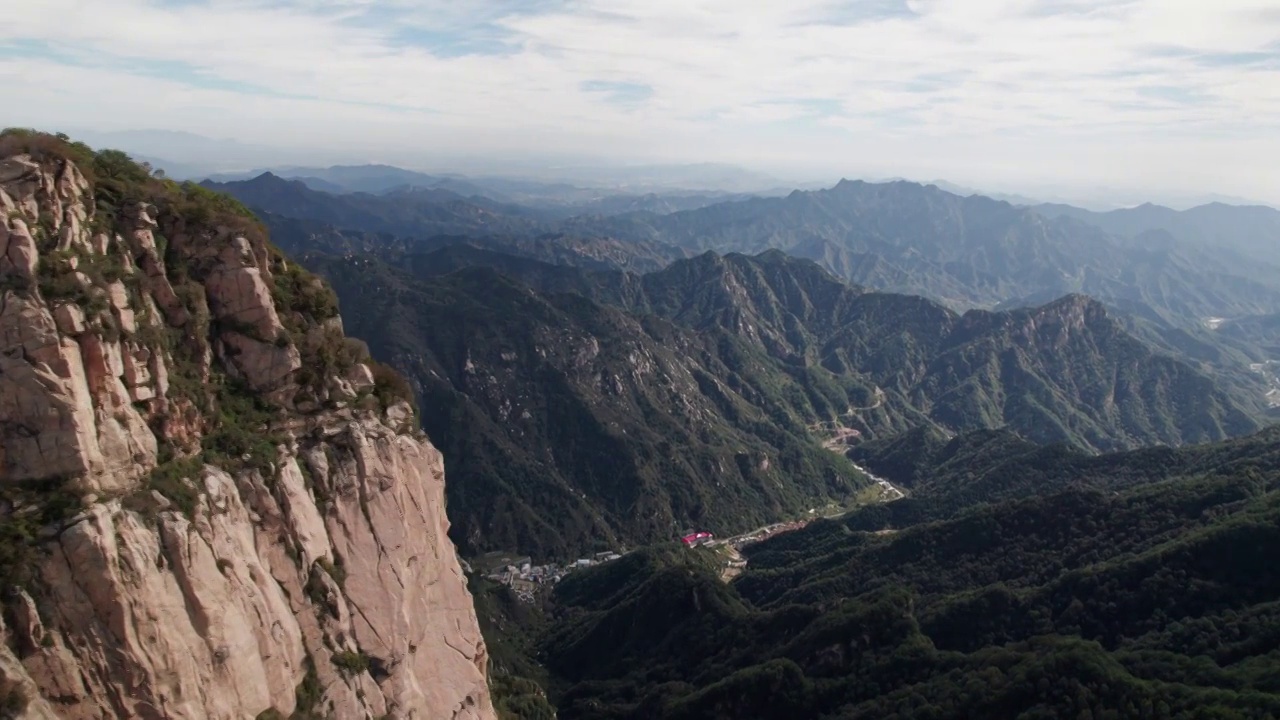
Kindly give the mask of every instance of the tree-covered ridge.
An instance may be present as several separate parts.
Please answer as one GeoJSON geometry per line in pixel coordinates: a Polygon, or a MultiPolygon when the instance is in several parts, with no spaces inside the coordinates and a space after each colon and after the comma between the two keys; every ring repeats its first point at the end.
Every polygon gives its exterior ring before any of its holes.
{"type": "Polygon", "coordinates": [[[753,547],[747,572],[730,587],[719,583],[694,554],[646,551],[626,566],[608,566],[568,578],[557,591],[558,615],[542,646],[561,718],[1149,717],[1272,717],[1280,713],[1279,659],[1280,575],[1271,559],[1280,548],[1280,475],[1274,470],[1275,436],[1259,438],[1192,449],[1176,458],[1129,453],[1107,458],[1094,469],[1122,488],[1143,472],[1155,479],[1121,491],[1077,488],[979,508],[955,518],[878,534],[856,531],[853,520],[825,521],[753,547]],[[1204,474],[1205,463],[1216,463],[1221,472],[1204,474]]]}
{"type": "Polygon", "coordinates": [[[850,457],[874,472],[912,490],[912,496],[891,505],[863,509],[847,517],[845,523],[858,530],[894,529],[955,516],[976,505],[991,504],[1067,489],[1115,491],[1159,480],[1173,474],[1223,476],[1253,476],[1280,462],[1280,432],[1274,426],[1255,435],[1215,444],[1178,447],[1150,447],[1122,453],[1091,455],[1065,445],[1038,446],[1004,430],[967,433],[951,439],[924,428],[883,440],[871,441],[851,449],[850,457]]]}

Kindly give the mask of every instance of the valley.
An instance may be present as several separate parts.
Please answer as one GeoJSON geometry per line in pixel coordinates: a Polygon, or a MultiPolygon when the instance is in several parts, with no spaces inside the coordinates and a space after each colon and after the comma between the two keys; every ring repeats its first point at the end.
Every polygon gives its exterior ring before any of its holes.
{"type": "MultiPolygon", "coordinates": [[[[863,434],[857,429],[841,425],[838,421],[827,421],[810,426],[810,431],[820,438],[824,450],[845,454],[851,445],[857,445],[863,434]]],[[[875,495],[874,502],[891,502],[905,497],[905,493],[886,479],[876,475],[856,463],[852,463],[854,468],[874,484],[875,495]]],[[[843,416],[852,417],[858,412],[877,409],[882,403],[884,398],[883,390],[875,388],[875,404],[862,408],[850,408],[843,416]]],[[[838,517],[852,510],[832,514],[822,513],[822,517],[838,517]]]]}
{"type": "MultiPolygon", "coordinates": [[[[872,504],[892,502],[906,497],[905,493],[885,478],[879,477],[854,464],[857,469],[873,482],[872,492],[863,494],[864,502],[849,508],[830,506],[820,509],[812,508],[800,519],[772,523],[735,536],[710,542],[706,547],[719,548],[723,555],[724,567],[720,574],[721,581],[728,582],[741,575],[750,562],[742,553],[745,548],[784,534],[801,530],[817,520],[835,520],[872,504]]],[[[877,532],[892,532],[892,530],[883,530],[877,532]]]]}

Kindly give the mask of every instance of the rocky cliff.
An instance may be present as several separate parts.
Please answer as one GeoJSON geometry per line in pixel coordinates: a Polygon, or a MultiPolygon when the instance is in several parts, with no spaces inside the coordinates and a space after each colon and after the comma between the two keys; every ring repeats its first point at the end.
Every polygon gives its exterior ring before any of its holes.
{"type": "Polygon", "coordinates": [[[44,718],[493,718],[485,677],[487,655],[453,545],[447,537],[442,457],[418,430],[404,381],[371,361],[362,344],[344,337],[333,296],[323,283],[287,262],[241,205],[207,190],[160,179],[126,157],[39,134],[7,131],[0,140],[0,564],[5,610],[0,628],[0,716],[44,718]]]}

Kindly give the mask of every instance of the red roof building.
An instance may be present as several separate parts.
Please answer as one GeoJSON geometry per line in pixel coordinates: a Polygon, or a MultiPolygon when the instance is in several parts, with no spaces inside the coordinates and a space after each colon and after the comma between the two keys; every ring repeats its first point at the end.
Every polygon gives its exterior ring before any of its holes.
{"type": "Polygon", "coordinates": [[[692,547],[703,543],[709,541],[714,537],[712,533],[706,532],[696,532],[682,537],[682,542],[686,545],[692,547]]]}

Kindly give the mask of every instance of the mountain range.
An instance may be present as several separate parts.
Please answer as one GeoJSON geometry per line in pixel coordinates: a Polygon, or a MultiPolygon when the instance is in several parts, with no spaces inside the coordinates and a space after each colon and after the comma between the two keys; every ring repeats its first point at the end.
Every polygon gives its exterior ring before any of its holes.
{"type": "MultiPolygon", "coordinates": [[[[873,447],[911,430],[947,437],[978,428],[1006,428],[1033,443],[1063,443],[1093,451],[1211,441],[1257,430],[1280,395],[1265,327],[1280,310],[1280,293],[1247,242],[1221,248],[1204,226],[1229,232],[1229,220],[1205,211],[1102,214],[1020,206],[907,182],[842,182],[827,190],[731,201],[663,214],[641,211],[564,217],[484,197],[428,188],[329,193],[266,174],[217,186],[264,212],[279,244],[332,280],[345,305],[362,307],[348,322],[381,358],[406,370],[440,422],[427,428],[457,465],[451,490],[455,538],[467,552],[513,547],[545,557],[652,541],[696,524],[727,533],[819,504],[855,502],[865,486],[859,475],[812,452],[835,433],[873,447]],[[679,397],[658,395],[615,355],[592,354],[586,375],[565,356],[513,361],[507,346],[627,347],[652,360],[659,386],[680,388],[679,397]],[[750,446],[770,457],[805,457],[781,467],[797,478],[786,493],[765,492],[753,473],[733,472],[727,502],[711,502],[726,469],[750,446]],[[691,461],[669,467],[657,461],[674,437],[698,437],[691,461]],[[596,448],[611,437],[611,457],[551,448],[596,448]],[[621,474],[632,496],[599,480],[621,474]],[[823,475],[847,481],[830,487],[823,475]]],[[[1239,226],[1257,209],[1227,209],[1239,226]]]]}
{"type": "Polygon", "coordinates": [[[782,466],[795,480],[784,494],[761,492],[750,473],[732,473],[726,502],[711,502],[743,448],[762,448],[765,456],[801,457],[838,430],[844,439],[872,440],[923,427],[946,435],[976,428],[1008,427],[1036,442],[1066,442],[1092,450],[1204,441],[1251,432],[1266,412],[1267,376],[1250,369],[1266,354],[1240,329],[1217,334],[1201,320],[1214,313],[1256,318],[1280,304],[1268,285],[1245,281],[1203,257],[1198,245],[1153,231],[1142,246],[1073,218],[1056,218],[981,197],[964,198],[909,183],[843,183],[830,190],[722,203],[686,212],[582,216],[565,220],[439,191],[328,194],[266,174],[250,181],[218,186],[265,210],[278,242],[333,282],[344,303],[362,308],[352,327],[380,357],[408,371],[431,409],[427,429],[457,465],[451,490],[455,539],[467,551],[517,548],[544,557],[654,541],[692,525],[727,533],[824,503],[847,503],[865,491],[856,479],[832,488],[822,481],[826,459],[782,466]],[[586,347],[635,347],[641,357],[659,358],[657,378],[620,383],[630,370],[615,357],[593,354],[586,374],[563,358],[526,358],[505,343],[534,348],[581,343],[586,347]],[[780,247],[797,256],[820,247],[822,265],[870,285],[952,297],[951,306],[997,305],[1008,310],[957,312],[919,298],[869,292],[770,249],[780,247]],[[657,461],[676,437],[696,437],[690,461],[667,467],[657,461]],[[700,255],[706,247],[765,252],[757,257],[700,255]],[[1108,300],[1111,309],[1079,295],[1058,296],[1083,287],[1108,300]],[[695,432],[673,421],[689,414],[706,420],[695,432]],[[654,392],[654,384],[681,387],[681,401],[654,392]],[[742,407],[774,424],[743,426],[742,407]],[[619,476],[631,490],[603,486],[599,478],[619,476]],[[610,457],[591,456],[603,437],[609,437],[610,457]],[[758,375],[743,383],[743,358],[749,358],[758,375]],[[842,406],[871,409],[841,417],[842,406]],[[564,407],[574,408],[574,423],[563,422],[564,407]]]}
{"type": "MultiPolygon", "coordinates": [[[[278,180],[297,182],[316,192],[331,195],[364,194],[368,195],[417,194],[429,197],[433,190],[440,202],[465,199],[475,204],[517,215],[526,215],[557,221],[580,215],[612,215],[630,212],[668,213],[753,197],[748,194],[709,190],[653,189],[642,188],[638,191],[504,178],[473,178],[445,175],[431,175],[383,165],[319,168],[283,168],[271,171],[215,175],[203,181],[206,186],[246,199],[268,210],[283,211],[271,194],[282,192],[278,180]]],[[[293,209],[291,215],[313,219],[322,219],[304,210],[293,209]]],[[[763,194],[786,194],[780,190],[763,194]]]]}
{"type": "MultiPolygon", "coordinates": [[[[1040,211],[978,196],[960,197],[931,186],[902,182],[877,184],[844,180],[829,190],[796,192],[782,198],[763,198],[662,215],[627,214],[596,222],[569,223],[569,227],[584,233],[663,242],[694,250],[755,253],[772,247],[815,260],[852,282],[880,289],[930,296],[957,307],[991,307],[1032,298],[1039,300],[1078,291],[1108,302],[1146,305],[1153,315],[1170,315],[1179,322],[1272,311],[1280,301],[1280,292],[1241,269],[1250,264],[1232,255],[1234,247],[1212,248],[1205,234],[1181,238],[1149,234],[1160,226],[1147,227],[1146,243],[1116,237],[1091,222],[1060,214],[1054,218],[1040,211]],[[1170,297],[1185,298],[1182,305],[1167,306],[1170,297]]],[[[1251,233],[1248,243],[1267,244],[1267,236],[1251,233]]],[[[1248,215],[1253,209],[1235,209],[1248,215]]]]}
{"type": "Polygon", "coordinates": [[[742,530],[818,504],[852,502],[867,483],[821,444],[891,436],[921,426],[946,434],[980,428],[1008,427],[1037,442],[1065,442],[1096,450],[1213,440],[1254,431],[1259,422],[1200,371],[1154,351],[1125,332],[1098,301],[1072,295],[1039,308],[1004,312],[972,311],[962,315],[920,297],[871,292],[847,284],[812,263],[771,250],[757,256],[704,254],[644,275],[558,266],[465,245],[388,259],[303,253],[299,260],[329,279],[348,313],[348,330],[367,341],[375,355],[407,372],[423,397],[424,428],[451,461],[450,501],[456,540],[467,550],[510,548],[543,554],[590,549],[599,544],[652,542],[693,524],[721,533],[742,530]]]}
{"type": "MultiPolygon", "coordinates": [[[[418,278],[409,267],[435,265],[436,258],[407,258],[393,266],[365,257],[342,258],[303,256],[303,262],[330,278],[343,303],[363,309],[348,315],[348,330],[367,339],[372,351],[408,372],[422,399],[424,429],[445,451],[450,474],[449,496],[453,537],[467,551],[515,548],[545,559],[674,537],[690,524],[726,533],[821,505],[853,501],[870,483],[841,456],[821,449],[805,423],[834,414],[856,396],[868,404],[874,390],[858,379],[778,365],[761,349],[723,332],[696,333],[661,317],[639,315],[568,292],[538,292],[483,265],[462,267],[448,274],[418,278]]],[[[562,268],[539,265],[537,269],[555,276],[562,268]]]]}
{"type": "Polygon", "coordinates": [[[955,309],[1035,307],[1072,292],[1102,300],[1128,331],[1164,353],[1180,357],[1210,375],[1255,414],[1274,414],[1280,403],[1280,380],[1272,363],[1278,359],[1265,342],[1240,331],[1216,332],[1224,324],[1238,328],[1280,312],[1280,273],[1248,252],[1274,244],[1268,219],[1278,213],[1266,208],[1208,206],[1183,212],[1151,207],[1106,214],[1055,206],[1021,207],[979,196],[961,197],[935,187],[902,182],[876,184],[846,181],[824,191],[796,191],[784,197],[731,200],[689,210],[577,215],[503,203],[480,196],[462,197],[442,191],[395,191],[377,196],[366,193],[329,194],[315,191],[300,182],[264,175],[249,181],[217,185],[263,213],[282,243],[293,249],[426,251],[458,242],[555,263],[646,272],[705,251],[755,253],[771,247],[814,260],[857,286],[928,296],[955,309]],[[389,236],[372,240],[371,231],[389,236]]]}
{"type": "Polygon", "coordinates": [[[369,192],[328,193],[269,174],[231,183],[205,183],[259,209],[282,216],[330,223],[340,230],[391,232],[420,239],[440,234],[475,235],[556,231],[566,235],[672,246],[691,253],[704,251],[756,253],[772,247],[815,260],[851,282],[877,289],[925,295],[962,309],[1044,301],[1068,292],[1080,292],[1180,327],[1198,326],[1209,318],[1280,312],[1280,296],[1269,269],[1256,261],[1274,261],[1280,230],[1280,212],[1263,207],[1205,206],[1182,212],[1151,206],[1102,214],[1054,204],[1026,208],[979,196],[962,197],[937,188],[902,181],[877,184],[846,180],[827,190],[795,191],[785,197],[736,199],[709,195],[600,198],[579,206],[580,216],[571,218],[473,187],[448,190],[437,177],[424,184],[405,184],[411,173],[391,168],[387,184],[369,192]],[[704,207],[685,208],[685,203],[715,202],[704,207]],[[659,211],[633,210],[636,206],[655,205],[659,211]]]}
{"type": "Polygon", "coordinates": [[[340,228],[418,236],[454,234],[494,234],[535,232],[547,228],[537,211],[476,195],[465,197],[453,190],[437,187],[400,184],[382,189],[379,193],[359,192],[336,194],[315,190],[299,179],[287,180],[269,172],[251,179],[224,183],[205,182],[203,186],[252,203],[252,207],[283,216],[329,223],[340,228]]]}

